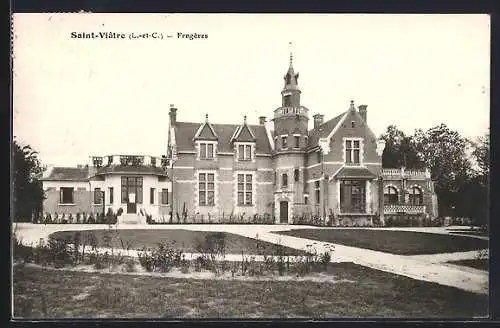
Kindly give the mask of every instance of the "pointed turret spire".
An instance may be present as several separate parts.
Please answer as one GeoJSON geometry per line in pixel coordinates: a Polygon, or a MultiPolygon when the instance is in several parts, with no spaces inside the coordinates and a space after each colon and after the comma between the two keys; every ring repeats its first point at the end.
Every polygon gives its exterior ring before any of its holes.
{"type": "Polygon", "coordinates": [[[289,67],[287,72],[285,76],[284,75],[285,83],[284,90],[299,90],[298,87],[298,79],[299,75],[298,73],[296,74],[293,67],[293,53],[291,47],[293,42],[289,42],[290,50],[290,56],[289,67]]]}

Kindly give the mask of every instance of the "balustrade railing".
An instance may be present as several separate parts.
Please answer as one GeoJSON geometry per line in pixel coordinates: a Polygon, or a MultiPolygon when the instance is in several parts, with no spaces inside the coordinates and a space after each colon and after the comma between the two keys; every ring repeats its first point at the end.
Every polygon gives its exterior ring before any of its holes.
{"type": "Polygon", "coordinates": [[[424,205],[419,205],[399,204],[393,204],[389,205],[384,205],[384,214],[396,214],[400,213],[417,214],[422,214],[426,212],[426,206],[424,205]]]}

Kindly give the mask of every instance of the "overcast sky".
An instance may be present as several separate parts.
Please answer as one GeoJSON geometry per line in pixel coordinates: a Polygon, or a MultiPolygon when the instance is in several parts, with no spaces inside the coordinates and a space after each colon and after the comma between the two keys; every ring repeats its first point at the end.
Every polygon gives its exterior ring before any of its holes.
{"type": "Polygon", "coordinates": [[[178,106],[178,120],[202,122],[206,112],[213,123],[240,123],[246,114],[250,123],[256,124],[260,115],[271,117],[274,109],[280,106],[284,75],[289,65],[289,41],[293,42],[294,68],[300,73],[299,84],[302,91],[302,104],[310,109],[310,114],[321,113],[329,119],[346,110],[350,100],[368,105],[368,123],[377,136],[394,123],[408,134],[418,128],[426,129],[444,123],[468,137],[483,135],[489,127],[490,35],[489,15],[246,15],[60,14],[14,14],[14,136],[37,149],[44,164],[71,165],[88,161],[88,156],[124,153],[162,155],[166,149],[169,103],[178,106]],[[156,32],[174,36],[163,40],[95,40],[70,39],[71,32],[93,32],[139,33],[156,32]],[[207,34],[209,38],[189,40],[177,38],[178,32],[207,34]]]}

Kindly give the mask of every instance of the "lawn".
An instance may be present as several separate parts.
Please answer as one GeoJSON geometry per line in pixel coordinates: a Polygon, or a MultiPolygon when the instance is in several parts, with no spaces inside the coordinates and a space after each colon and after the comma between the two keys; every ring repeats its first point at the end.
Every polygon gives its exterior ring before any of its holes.
{"type": "Polygon", "coordinates": [[[13,285],[14,295],[14,316],[28,318],[79,318],[83,317],[132,318],[148,317],[161,318],[283,318],[306,317],[322,318],[335,317],[391,317],[420,318],[424,317],[464,319],[487,316],[488,296],[471,293],[454,288],[416,280],[348,263],[335,263],[329,270],[339,279],[346,279],[350,281],[334,283],[303,281],[254,281],[202,280],[88,273],[80,272],[60,271],[22,266],[14,267],[13,285]]]}
{"type": "MultiPolygon", "coordinates": [[[[202,231],[180,230],[165,230],[135,229],[131,230],[127,229],[112,233],[112,238],[111,243],[113,247],[122,248],[122,240],[124,245],[130,244],[130,249],[141,249],[144,247],[157,247],[159,242],[166,243],[175,242],[175,247],[182,248],[184,252],[196,252],[195,243],[197,239],[203,241],[210,232],[202,231]]],[[[226,254],[241,254],[241,253],[258,255],[262,251],[268,254],[275,254],[277,246],[271,243],[260,241],[263,250],[258,251],[256,240],[242,236],[225,232],[221,232],[225,235],[226,254]]],[[[55,232],[49,236],[59,239],[63,239],[72,238],[76,232],[80,232],[83,240],[87,239],[92,233],[97,239],[98,247],[105,247],[104,237],[108,230],[69,231],[55,232]]],[[[287,255],[300,255],[304,253],[303,251],[292,249],[294,248],[284,247],[287,255]]]]}
{"type": "Polygon", "coordinates": [[[450,261],[449,263],[453,264],[466,266],[482,270],[488,271],[489,269],[489,259],[470,259],[468,260],[450,261]]]}
{"type": "Polygon", "coordinates": [[[470,237],[417,232],[364,229],[300,229],[296,230],[276,232],[274,233],[334,243],[402,255],[434,254],[475,250],[488,248],[488,240],[484,240],[470,237]]]}

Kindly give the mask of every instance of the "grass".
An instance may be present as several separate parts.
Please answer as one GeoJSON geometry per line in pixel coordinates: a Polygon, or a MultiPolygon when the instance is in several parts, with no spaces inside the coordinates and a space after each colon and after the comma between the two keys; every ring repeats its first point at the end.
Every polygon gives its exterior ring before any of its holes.
{"type": "Polygon", "coordinates": [[[15,266],[13,279],[14,301],[14,316],[28,318],[80,318],[84,317],[133,318],[149,317],[158,318],[280,318],[306,317],[310,318],[349,317],[462,318],[483,317],[487,315],[488,297],[453,288],[416,280],[348,263],[331,264],[330,272],[334,273],[337,279],[347,279],[353,282],[323,283],[295,281],[247,281],[201,280],[87,273],[82,272],[56,271],[25,266],[15,266]]]}
{"type": "Polygon", "coordinates": [[[468,260],[450,261],[449,263],[453,264],[466,266],[482,270],[488,271],[489,269],[489,259],[470,259],[468,260]]]}
{"type": "Polygon", "coordinates": [[[462,236],[427,233],[419,232],[378,230],[366,229],[299,229],[297,230],[275,232],[278,234],[293,236],[327,242],[391,253],[403,255],[433,254],[476,250],[488,248],[488,240],[462,236]]]}
{"type": "MultiPolygon", "coordinates": [[[[203,241],[207,235],[211,233],[206,231],[174,230],[126,229],[119,231],[118,235],[111,242],[113,247],[118,248],[122,247],[121,239],[125,244],[130,243],[132,249],[137,249],[157,247],[159,242],[168,243],[175,241],[175,246],[183,249],[184,252],[196,252],[195,247],[195,242],[196,238],[203,241]]],[[[246,254],[258,254],[257,244],[255,239],[225,232],[225,236],[226,254],[241,254],[242,250],[246,254]]],[[[105,245],[103,238],[107,230],[104,229],[100,230],[93,230],[79,231],[83,239],[87,239],[89,234],[93,234],[97,239],[98,243],[97,247],[104,247],[105,245]]],[[[63,239],[72,238],[77,231],[60,231],[50,235],[57,239],[63,239]]],[[[263,251],[267,254],[275,254],[277,247],[276,245],[268,242],[260,241],[263,246],[263,251]]],[[[289,255],[300,255],[305,252],[293,249],[285,246],[285,252],[289,255]]]]}

